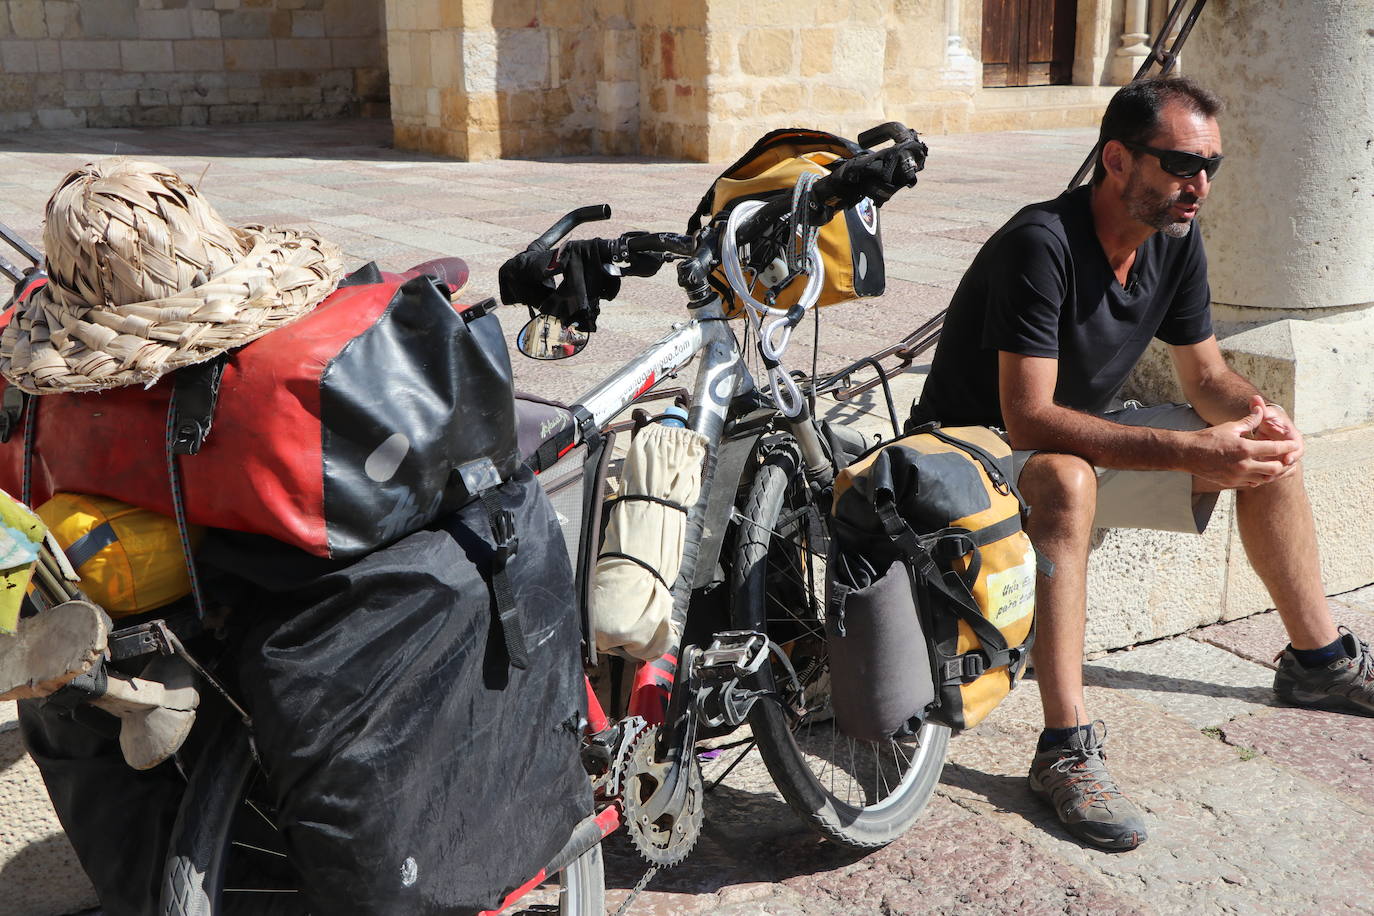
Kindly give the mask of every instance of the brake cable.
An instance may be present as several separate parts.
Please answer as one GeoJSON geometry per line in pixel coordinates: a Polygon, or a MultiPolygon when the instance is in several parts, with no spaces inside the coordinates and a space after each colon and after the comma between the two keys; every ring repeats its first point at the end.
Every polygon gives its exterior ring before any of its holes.
{"type": "MultiPolygon", "coordinates": [[[[792,330],[818,300],[824,281],[824,264],[819,254],[816,230],[803,229],[801,242],[804,261],[800,265],[809,268],[808,281],[796,306],[784,310],[759,301],[752,294],[753,285],[745,279],[735,233],[741,224],[766,205],[759,201],[742,201],[731,210],[721,242],[721,264],[732,289],[738,297],[758,338],[758,348],[766,367],[770,394],[775,405],[784,416],[794,419],[805,410],[805,402],[797,384],[782,364],[782,357],[790,341],[792,330]]],[[[793,249],[798,233],[791,231],[787,250],[788,262],[794,259],[793,249]]],[[[794,217],[798,198],[804,204],[808,195],[794,192],[794,217]]],[[[817,176],[804,172],[812,180],[800,181],[807,191],[817,176]]]]}

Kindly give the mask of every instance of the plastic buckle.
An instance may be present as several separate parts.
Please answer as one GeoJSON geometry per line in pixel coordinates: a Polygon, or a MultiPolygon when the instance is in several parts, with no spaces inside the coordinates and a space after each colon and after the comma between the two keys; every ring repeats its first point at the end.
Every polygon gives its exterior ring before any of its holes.
{"type": "Polygon", "coordinates": [[[8,442],[15,430],[19,425],[24,411],[26,397],[24,392],[10,384],[4,392],[3,400],[0,404],[0,443],[8,442]]]}
{"type": "Polygon", "coordinates": [[[945,663],[944,670],[946,681],[953,681],[961,683],[969,683],[981,676],[988,670],[988,664],[986,659],[980,652],[972,651],[945,663]]]}
{"type": "Polygon", "coordinates": [[[116,661],[153,653],[165,655],[173,654],[175,650],[166,622],[161,619],[112,632],[108,638],[107,647],[111,661],[116,661]]]}
{"type": "Polygon", "coordinates": [[[511,557],[515,556],[518,552],[519,539],[515,532],[515,519],[511,510],[503,509],[491,517],[494,536],[496,540],[496,554],[494,561],[498,568],[503,568],[511,557]]]}

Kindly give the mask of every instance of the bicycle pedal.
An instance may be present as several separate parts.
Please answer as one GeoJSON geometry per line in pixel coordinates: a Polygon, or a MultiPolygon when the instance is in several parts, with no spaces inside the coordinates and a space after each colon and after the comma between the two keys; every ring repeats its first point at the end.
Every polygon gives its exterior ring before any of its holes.
{"type": "Polygon", "coordinates": [[[767,638],[762,634],[754,631],[726,631],[716,635],[709,646],[700,652],[693,667],[693,674],[704,679],[713,679],[725,677],[736,678],[757,672],[767,658],[768,652],[767,638]]]}

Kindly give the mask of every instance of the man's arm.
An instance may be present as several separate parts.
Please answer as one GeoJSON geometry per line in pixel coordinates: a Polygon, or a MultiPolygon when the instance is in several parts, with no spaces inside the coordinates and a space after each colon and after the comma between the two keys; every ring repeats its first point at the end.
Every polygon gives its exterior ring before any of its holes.
{"type": "Polygon", "coordinates": [[[1074,454],[1099,467],[1146,470],[1181,470],[1228,487],[1253,486],[1270,481],[1291,469],[1281,460],[1300,446],[1293,441],[1249,438],[1267,418],[1262,399],[1239,419],[1232,419],[1193,433],[1123,425],[1056,404],[1053,397],[1058,375],[1057,359],[1034,357],[999,351],[999,388],[1002,413],[1013,448],[1021,450],[1039,450],[1074,454]]]}
{"type": "Polygon", "coordinates": [[[1283,476],[1293,469],[1302,456],[1305,448],[1301,435],[1282,407],[1266,401],[1254,385],[1227,365],[1215,337],[1211,336],[1196,344],[1170,347],[1170,354],[1185,396],[1204,420],[1214,425],[1248,415],[1253,409],[1257,398],[1263,404],[1264,420],[1253,432],[1252,438],[1294,443],[1297,447],[1282,458],[1287,468],[1283,476]]]}

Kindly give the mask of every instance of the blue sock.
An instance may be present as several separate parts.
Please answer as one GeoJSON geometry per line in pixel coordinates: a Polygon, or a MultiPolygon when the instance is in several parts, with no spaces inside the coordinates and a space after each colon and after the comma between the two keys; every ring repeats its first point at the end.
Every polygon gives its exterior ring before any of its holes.
{"type": "Polygon", "coordinates": [[[1289,646],[1289,649],[1302,667],[1310,669],[1322,668],[1332,662],[1348,656],[1342,639],[1338,638],[1337,640],[1324,647],[1308,650],[1300,650],[1289,646]]]}
{"type": "Polygon", "coordinates": [[[1042,752],[1051,748],[1065,744],[1075,733],[1082,732],[1086,733],[1091,729],[1092,725],[1063,728],[1047,728],[1043,730],[1038,742],[1037,752],[1042,752]]]}

